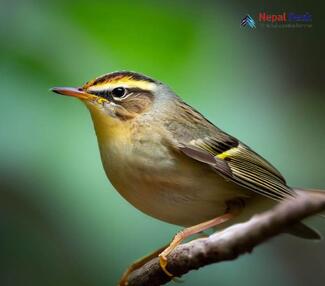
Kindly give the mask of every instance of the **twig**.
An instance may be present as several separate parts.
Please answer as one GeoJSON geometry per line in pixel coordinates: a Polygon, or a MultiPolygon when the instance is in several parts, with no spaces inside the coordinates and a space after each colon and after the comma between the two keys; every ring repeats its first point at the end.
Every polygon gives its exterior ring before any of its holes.
{"type": "MultiPolygon", "coordinates": [[[[298,192],[297,199],[288,200],[281,203],[274,208],[262,214],[256,215],[247,222],[235,225],[221,232],[213,234],[207,238],[198,239],[179,246],[168,256],[168,270],[176,276],[180,277],[191,270],[199,268],[209,264],[235,259],[240,255],[251,252],[254,247],[271,238],[281,233],[286,229],[305,218],[325,210],[325,193],[315,192],[298,192]]],[[[160,268],[158,259],[154,258],[141,267],[130,274],[128,282],[128,286],[144,286],[148,285],[152,286],[165,284],[171,280],[160,268]]]]}

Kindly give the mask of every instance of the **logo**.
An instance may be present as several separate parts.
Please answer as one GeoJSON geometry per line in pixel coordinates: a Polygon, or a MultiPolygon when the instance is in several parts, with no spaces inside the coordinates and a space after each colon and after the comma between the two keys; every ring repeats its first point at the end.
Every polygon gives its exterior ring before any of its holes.
{"type": "Polygon", "coordinates": [[[245,27],[246,26],[247,26],[253,29],[254,28],[256,28],[255,22],[253,18],[249,15],[246,15],[241,21],[241,26],[245,27]]]}
{"type": "Polygon", "coordinates": [[[309,12],[302,13],[288,12],[284,11],[279,13],[268,13],[264,11],[258,13],[255,18],[258,24],[256,24],[254,19],[248,13],[241,21],[241,26],[246,27],[253,29],[257,26],[261,28],[312,28],[312,16],[309,12]]]}

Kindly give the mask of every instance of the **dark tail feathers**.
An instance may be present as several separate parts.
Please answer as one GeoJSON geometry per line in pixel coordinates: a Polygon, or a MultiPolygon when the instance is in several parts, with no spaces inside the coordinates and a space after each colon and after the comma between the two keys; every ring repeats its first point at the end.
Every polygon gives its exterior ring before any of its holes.
{"type": "Polygon", "coordinates": [[[300,222],[292,226],[285,231],[285,233],[287,233],[304,239],[317,240],[323,239],[322,238],[322,237],[317,231],[310,227],[300,222]]]}

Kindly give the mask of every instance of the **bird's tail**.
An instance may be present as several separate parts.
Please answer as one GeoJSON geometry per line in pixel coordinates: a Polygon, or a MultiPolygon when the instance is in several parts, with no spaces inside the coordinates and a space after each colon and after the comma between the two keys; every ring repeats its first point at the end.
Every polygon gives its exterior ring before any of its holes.
{"type": "Polygon", "coordinates": [[[316,230],[313,228],[309,226],[308,226],[301,222],[298,223],[292,226],[285,230],[285,233],[287,233],[294,236],[305,239],[314,240],[321,240],[322,238],[321,234],[316,230]]]}

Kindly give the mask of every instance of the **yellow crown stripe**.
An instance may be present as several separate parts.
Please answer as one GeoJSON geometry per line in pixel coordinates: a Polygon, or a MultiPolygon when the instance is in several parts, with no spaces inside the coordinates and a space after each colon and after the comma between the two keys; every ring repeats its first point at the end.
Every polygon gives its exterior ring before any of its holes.
{"type": "Polygon", "coordinates": [[[155,84],[151,82],[149,82],[142,80],[135,80],[131,78],[119,78],[119,79],[107,81],[105,82],[99,83],[95,85],[90,85],[89,84],[88,89],[92,91],[98,91],[112,89],[118,87],[133,88],[137,88],[145,90],[153,90],[155,86],[155,84]]]}

